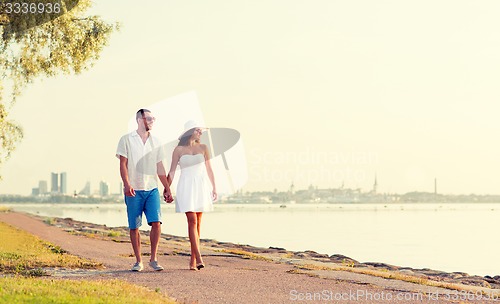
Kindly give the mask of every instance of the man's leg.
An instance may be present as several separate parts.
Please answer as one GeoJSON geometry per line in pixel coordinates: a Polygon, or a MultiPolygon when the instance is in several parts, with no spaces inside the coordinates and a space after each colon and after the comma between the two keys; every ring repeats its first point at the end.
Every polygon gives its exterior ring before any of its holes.
{"type": "Polygon", "coordinates": [[[158,189],[154,189],[150,191],[150,192],[145,203],[144,213],[145,213],[148,223],[151,227],[150,238],[151,246],[151,250],[150,265],[154,270],[159,271],[165,269],[157,263],[157,254],[159,242],[161,234],[161,213],[160,198],[159,194],[158,189]]]}
{"type": "Polygon", "coordinates": [[[155,222],[151,223],[152,226],[150,234],[151,252],[150,262],[151,261],[157,261],[157,253],[161,232],[161,223],[159,222],[155,222]]]}
{"type": "Polygon", "coordinates": [[[142,223],[142,213],[143,205],[141,195],[139,191],[136,191],[136,196],[130,197],[125,195],[125,202],[127,206],[127,212],[130,238],[136,260],[136,264],[132,268],[133,271],[142,271],[141,245],[139,228],[142,223]]]}
{"type": "Polygon", "coordinates": [[[134,253],[134,254],[136,258],[136,262],[139,263],[142,261],[141,254],[141,248],[140,233],[138,228],[134,229],[130,229],[130,238],[134,253]]]}

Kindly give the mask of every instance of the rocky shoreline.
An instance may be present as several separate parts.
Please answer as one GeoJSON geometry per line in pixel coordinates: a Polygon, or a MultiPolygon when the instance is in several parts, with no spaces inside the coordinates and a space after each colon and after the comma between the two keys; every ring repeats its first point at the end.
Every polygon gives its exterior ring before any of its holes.
{"type": "MultiPolygon", "coordinates": [[[[438,283],[446,284],[448,288],[463,289],[458,285],[489,289],[493,289],[500,292],[500,275],[492,276],[484,276],[471,275],[461,272],[454,272],[450,273],[426,268],[418,269],[397,266],[384,263],[370,262],[362,263],[341,254],[330,255],[318,253],[314,251],[302,251],[296,252],[276,247],[263,248],[208,239],[201,239],[202,245],[206,251],[210,250],[219,253],[237,254],[252,259],[265,259],[276,262],[300,265],[307,270],[331,270],[348,271],[399,280],[403,280],[426,285],[434,285],[438,283]]],[[[45,223],[59,227],[70,233],[96,238],[108,239],[115,242],[129,242],[128,231],[127,227],[113,227],[76,221],[70,218],[52,218],[40,217],[45,223]]],[[[188,245],[188,238],[166,234],[162,234],[162,242],[167,242],[188,245]]],[[[140,231],[147,237],[148,231],[140,231]]],[[[179,254],[189,254],[179,250],[179,254]]]]}

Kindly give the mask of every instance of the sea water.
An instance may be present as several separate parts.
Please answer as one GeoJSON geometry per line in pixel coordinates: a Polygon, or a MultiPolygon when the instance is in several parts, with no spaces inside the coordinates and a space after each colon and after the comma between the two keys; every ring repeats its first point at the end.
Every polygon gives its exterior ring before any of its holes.
{"type": "MultiPolygon", "coordinates": [[[[214,212],[204,214],[202,220],[201,238],[264,247],[280,247],[294,251],[312,250],[320,253],[345,255],[361,262],[380,262],[401,266],[416,268],[427,268],[450,272],[464,272],[474,275],[500,275],[500,244],[496,241],[500,216],[500,203],[421,204],[287,204],[283,205],[269,204],[216,204],[214,212]]],[[[16,210],[45,216],[67,218],[114,227],[127,225],[125,204],[4,204],[16,210]]],[[[185,214],[175,214],[173,205],[164,204],[162,208],[163,214],[162,232],[187,237],[187,228],[185,214]]],[[[145,222],[140,229],[149,229],[145,222]]]]}

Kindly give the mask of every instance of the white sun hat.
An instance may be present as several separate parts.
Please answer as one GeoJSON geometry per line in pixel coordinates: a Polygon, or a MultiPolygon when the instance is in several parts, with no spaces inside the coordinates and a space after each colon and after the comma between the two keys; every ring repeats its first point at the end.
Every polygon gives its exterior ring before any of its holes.
{"type": "Polygon", "coordinates": [[[180,135],[178,138],[179,140],[183,137],[186,132],[192,129],[197,128],[201,128],[203,131],[207,129],[209,129],[204,126],[203,126],[196,121],[194,120],[188,120],[184,125],[184,130],[180,135]]]}

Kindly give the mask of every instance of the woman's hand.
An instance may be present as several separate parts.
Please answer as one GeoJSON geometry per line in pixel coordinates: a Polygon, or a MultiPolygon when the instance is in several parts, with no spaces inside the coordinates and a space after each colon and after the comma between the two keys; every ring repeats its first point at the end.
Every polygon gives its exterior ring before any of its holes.
{"type": "Polygon", "coordinates": [[[171,192],[169,188],[165,188],[163,194],[164,200],[168,203],[174,202],[172,201],[174,200],[171,193],[171,192]]]}
{"type": "Polygon", "coordinates": [[[216,190],[212,191],[212,198],[213,202],[217,201],[217,196],[218,198],[216,191],[214,191],[216,190]]]}

